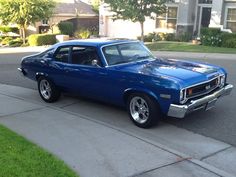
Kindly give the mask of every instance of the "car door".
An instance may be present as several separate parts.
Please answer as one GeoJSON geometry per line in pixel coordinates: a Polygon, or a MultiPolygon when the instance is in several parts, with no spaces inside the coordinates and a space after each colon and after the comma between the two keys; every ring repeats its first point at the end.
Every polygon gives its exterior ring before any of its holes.
{"type": "Polygon", "coordinates": [[[72,46],[71,51],[71,60],[70,69],[67,73],[67,76],[72,83],[71,84],[73,90],[87,97],[89,97],[102,100],[106,100],[107,96],[107,90],[109,86],[107,84],[110,76],[109,76],[107,68],[103,67],[100,59],[98,55],[97,50],[95,47],[85,46],[72,46]],[[92,62],[97,61],[94,63],[92,62]]]}
{"type": "Polygon", "coordinates": [[[62,46],[57,48],[53,56],[53,59],[50,64],[50,68],[49,75],[57,86],[58,86],[64,91],[68,91],[70,88],[70,86],[69,86],[71,82],[69,77],[67,77],[67,73],[70,67],[69,59],[70,61],[70,54],[71,46],[62,46]]]}

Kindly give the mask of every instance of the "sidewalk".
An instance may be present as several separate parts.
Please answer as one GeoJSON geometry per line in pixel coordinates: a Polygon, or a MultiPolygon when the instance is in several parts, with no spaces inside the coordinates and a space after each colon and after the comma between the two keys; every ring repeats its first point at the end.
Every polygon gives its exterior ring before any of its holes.
{"type": "Polygon", "coordinates": [[[83,177],[116,177],[137,176],[144,177],[148,176],[159,177],[187,177],[191,176],[202,177],[233,177],[236,173],[236,149],[230,145],[181,129],[171,125],[162,123],[157,127],[146,130],[135,127],[130,121],[126,112],[115,107],[97,103],[88,100],[66,97],[64,96],[59,102],[52,104],[47,104],[42,101],[38,95],[37,91],[18,87],[0,84],[0,123],[4,125],[42,147],[56,155],[63,160],[73,169],[83,177]]]}
{"type": "Polygon", "coordinates": [[[50,46],[40,46],[36,47],[0,47],[0,54],[16,53],[29,52],[41,52],[47,49],[50,46]]]}

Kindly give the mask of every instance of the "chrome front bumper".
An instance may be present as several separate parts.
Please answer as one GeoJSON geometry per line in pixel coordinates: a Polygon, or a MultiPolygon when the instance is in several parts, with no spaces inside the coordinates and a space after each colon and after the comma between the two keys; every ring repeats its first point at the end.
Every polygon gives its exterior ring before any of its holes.
{"type": "Polygon", "coordinates": [[[229,84],[224,87],[220,89],[209,95],[207,95],[202,98],[195,100],[190,101],[190,103],[182,105],[172,104],[170,105],[169,110],[167,115],[173,117],[180,118],[184,118],[186,114],[187,114],[194,111],[202,109],[208,110],[214,107],[215,102],[220,98],[220,97],[225,96],[230,94],[233,88],[233,85],[229,84]]]}
{"type": "Polygon", "coordinates": [[[24,76],[26,75],[26,72],[23,70],[25,69],[19,68],[16,69],[24,76]]]}

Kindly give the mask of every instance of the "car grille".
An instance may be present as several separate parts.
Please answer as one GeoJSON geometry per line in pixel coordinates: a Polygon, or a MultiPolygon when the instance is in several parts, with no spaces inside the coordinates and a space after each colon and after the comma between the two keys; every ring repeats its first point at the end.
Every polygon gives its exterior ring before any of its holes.
{"type": "Polygon", "coordinates": [[[186,90],[186,98],[190,98],[203,95],[204,94],[206,94],[212,91],[218,87],[219,86],[219,82],[220,82],[219,78],[215,78],[210,81],[202,84],[191,87],[186,90]]]}

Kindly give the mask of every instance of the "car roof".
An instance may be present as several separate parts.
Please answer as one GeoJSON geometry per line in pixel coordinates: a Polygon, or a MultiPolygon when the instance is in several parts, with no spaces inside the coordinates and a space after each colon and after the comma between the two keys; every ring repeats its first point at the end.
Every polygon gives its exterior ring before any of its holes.
{"type": "Polygon", "coordinates": [[[100,38],[102,39],[98,38],[100,39],[92,39],[76,40],[72,40],[59,43],[56,44],[52,47],[57,47],[69,45],[80,45],[87,46],[100,47],[106,45],[114,44],[119,43],[125,43],[134,42],[138,42],[137,40],[123,39],[106,39],[100,38]]]}

